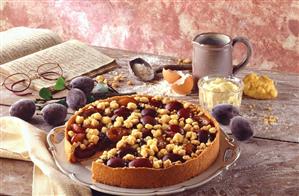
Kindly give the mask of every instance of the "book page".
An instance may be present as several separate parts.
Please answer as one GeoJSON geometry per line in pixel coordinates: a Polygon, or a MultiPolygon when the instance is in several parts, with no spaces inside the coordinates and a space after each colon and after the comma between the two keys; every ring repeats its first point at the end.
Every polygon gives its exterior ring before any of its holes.
{"type": "Polygon", "coordinates": [[[44,49],[63,42],[58,35],[51,31],[46,29],[35,29],[24,27],[16,27],[6,31],[0,32],[0,65],[5,63],[27,55],[44,49]]]}
{"type": "MultiPolygon", "coordinates": [[[[76,40],[72,40],[56,45],[46,49],[26,56],[7,63],[0,66],[0,73],[6,76],[12,74],[21,72],[27,74],[33,79],[39,65],[46,63],[58,63],[61,67],[63,71],[63,76],[67,82],[68,81],[75,77],[82,75],[85,75],[91,72],[95,72],[100,69],[107,69],[106,65],[111,64],[114,60],[93,48],[76,40]]],[[[51,81],[38,78],[32,80],[32,87],[37,90],[43,87],[50,87],[54,85],[55,81],[51,81]]],[[[15,80],[19,80],[23,78],[15,78],[15,80]]]]}

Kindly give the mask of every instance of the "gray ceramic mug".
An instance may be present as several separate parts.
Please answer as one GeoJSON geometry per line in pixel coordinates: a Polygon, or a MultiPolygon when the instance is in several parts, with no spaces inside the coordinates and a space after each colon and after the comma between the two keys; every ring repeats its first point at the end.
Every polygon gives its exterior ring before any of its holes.
{"type": "Polygon", "coordinates": [[[247,64],[251,56],[252,52],[252,48],[250,42],[246,38],[242,37],[236,37],[232,39],[231,37],[224,34],[210,32],[212,33],[203,33],[196,36],[193,40],[192,68],[192,73],[195,80],[195,85],[199,79],[204,76],[209,75],[221,75],[226,76],[234,74],[247,64]],[[243,60],[237,65],[232,65],[232,55],[233,47],[237,42],[243,43],[247,48],[247,53],[243,60]]]}

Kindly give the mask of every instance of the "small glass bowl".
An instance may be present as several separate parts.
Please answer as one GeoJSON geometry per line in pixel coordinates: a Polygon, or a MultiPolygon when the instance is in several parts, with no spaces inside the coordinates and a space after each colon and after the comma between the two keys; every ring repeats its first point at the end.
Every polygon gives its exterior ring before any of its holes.
{"type": "Polygon", "coordinates": [[[244,86],[242,80],[236,77],[232,76],[228,76],[210,75],[211,76],[206,76],[202,78],[198,81],[199,97],[199,104],[206,109],[210,111],[215,105],[220,104],[231,104],[239,108],[241,104],[243,89],[244,86]]]}

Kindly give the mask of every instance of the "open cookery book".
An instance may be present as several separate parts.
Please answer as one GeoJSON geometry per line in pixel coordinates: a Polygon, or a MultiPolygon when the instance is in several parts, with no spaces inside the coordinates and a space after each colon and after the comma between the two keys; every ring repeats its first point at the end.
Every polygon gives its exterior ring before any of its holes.
{"type": "MultiPolygon", "coordinates": [[[[90,75],[92,76],[103,73],[116,67],[117,65],[112,58],[85,44],[75,40],[70,40],[63,43],[61,39],[58,35],[51,31],[46,29],[34,29],[23,27],[16,27],[0,33],[0,74],[4,77],[16,73],[28,73],[32,74],[33,70],[37,70],[38,66],[45,63],[58,63],[63,70],[63,75],[66,81],[68,81],[75,77],[82,75],[90,75]]],[[[32,79],[32,88],[37,90],[43,87],[49,87],[53,86],[55,82],[41,79],[32,79]]],[[[15,78],[15,80],[19,80],[21,78],[15,78]]]]}

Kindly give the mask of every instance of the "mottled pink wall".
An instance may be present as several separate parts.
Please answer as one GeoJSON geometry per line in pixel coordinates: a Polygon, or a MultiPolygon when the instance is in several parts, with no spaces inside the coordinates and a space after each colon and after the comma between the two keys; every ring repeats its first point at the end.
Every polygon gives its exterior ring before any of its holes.
{"type": "Polygon", "coordinates": [[[68,0],[46,1],[21,0],[17,1],[9,0],[0,1],[1,21],[1,31],[16,26],[23,26],[48,28],[57,32],[65,39],[75,38],[91,44],[124,49],[181,57],[191,56],[192,45],[191,40],[198,33],[212,31],[222,32],[233,36],[240,35],[247,36],[252,42],[254,49],[254,56],[249,65],[261,67],[260,68],[295,72],[299,73],[299,0],[279,0],[275,1],[265,0],[229,0],[225,1],[219,0],[203,0],[199,1],[191,0],[124,0],[72,1],[68,0]]]}

